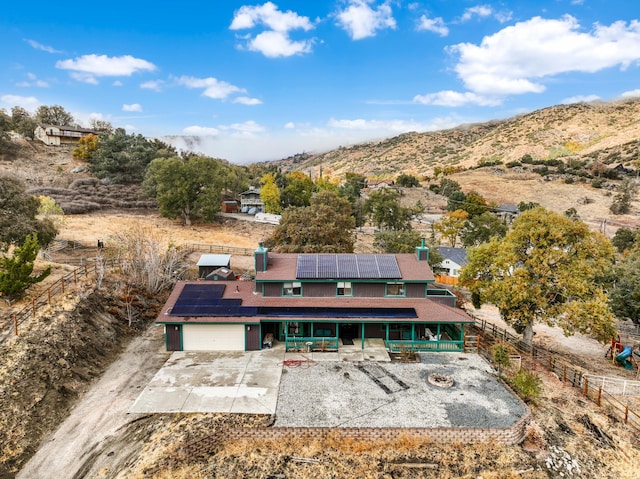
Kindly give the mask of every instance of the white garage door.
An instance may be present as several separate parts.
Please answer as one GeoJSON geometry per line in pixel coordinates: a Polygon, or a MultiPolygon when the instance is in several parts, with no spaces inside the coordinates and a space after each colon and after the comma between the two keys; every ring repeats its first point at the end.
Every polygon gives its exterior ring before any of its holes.
{"type": "Polygon", "coordinates": [[[245,347],[244,325],[184,325],[183,326],[183,351],[227,351],[231,350],[240,351],[244,351],[245,347]]]}

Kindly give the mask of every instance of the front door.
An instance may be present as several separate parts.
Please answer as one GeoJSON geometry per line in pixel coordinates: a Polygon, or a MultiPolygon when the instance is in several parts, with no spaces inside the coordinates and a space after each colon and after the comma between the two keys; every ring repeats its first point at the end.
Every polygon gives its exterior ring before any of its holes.
{"type": "Polygon", "coordinates": [[[181,342],[181,325],[176,325],[168,324],[165,327],[166,329],[167,351],[182,351],[181,342]]]}
{"type": "Polygon", "coordinates": [[[250,351],[261,350],[261,344],[260,325],[254,324],[252,325],[245,325],[245,350],[250,351]]]}

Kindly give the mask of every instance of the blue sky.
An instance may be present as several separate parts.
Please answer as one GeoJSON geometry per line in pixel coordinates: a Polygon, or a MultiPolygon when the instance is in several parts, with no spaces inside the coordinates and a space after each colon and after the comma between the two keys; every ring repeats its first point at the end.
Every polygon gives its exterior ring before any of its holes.
{"type": "Polygon", "coordinates": [[[173,135],[200,136],[193,150],[237,163],[279,159],[300,152],[319,152],[368,140],[391,137],[409,131],[434,131],[462,124],[504,118],[561,103],[640,96],[640,12],[625,0],[577,0],[481,2],[473,1],[388,1],[370,0],[242,2],[234,1],[111,1],[105,4],[68,1],[56,3],[38,1],[6,3],[0,16],[0,109],[18,105],[33,111],[40,105],[62,105],[84,126],[94,117],[152,138],[173,135]]]}

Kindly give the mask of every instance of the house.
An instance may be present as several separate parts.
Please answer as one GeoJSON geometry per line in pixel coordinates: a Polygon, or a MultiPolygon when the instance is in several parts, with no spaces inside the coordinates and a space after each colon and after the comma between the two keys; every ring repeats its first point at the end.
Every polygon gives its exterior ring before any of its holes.
{"type": "Polygon", "coordinates": [[[437,265],[436,269],[438,273],[435,279],[439,282],[447,284],[457,284],[457,279],[463,266],[468,263],[466,248],[438,247],[438,252],[443,256],[443,260],[437,265]]]}
{"type": "Polygon", "coordinates": [[[241,202],[240,207],[240,211],[243,213],[247,213],[254,214],[257,212],[262,212],[264,209],[264,204],[262,200],[260,195],[261,191],[251,186],[250,189],[244,192],[240,193],[241,202]],[[253,209],[252,213],[249,212],[253,209]]]}
{"type": "Polygon", "coordinates": [[[177,284],[155,322],[165,327],[167,350],[258,350],[278,340],[288,350],[336,350],[348,346],[364,349],[368,341],[377,341],[393,353],[409,349],[420,351],[463,351],[465,327],[473,323],[473,319],[462,310],[455,308],[455,296],[447,290],[434,287],[434,275],[428,263],[429,249],[423,245],[410,254],[273,254],[261,245],[254,252],[255,280],[230,283],[210,281],[182,281],[177,284]]]}
{"type": "Polygon", "coordinates": [[[39,124],[34,131],[35,138],[48,145],[57,146],[68,144],[73,145],[77,144],[78,140],[91,134],[97,135],[99,133],[93,130],[68,126],[47,125],[39,124]]]}
{"type": "Polygon", "coordinates": [[[518,206],[513,204],[500,204],[495,211],[496,215],[504,222],[507,224],[511,224],[515,218],[519,215],[520,211],[518,206]]]}
{"type": "Polygon", "coordinates": [[[198,272],[198,278],[204,278],[220,268],[225,268],[230,269],[231,254],[202,254],[197,262],[198,272]]]}
{"type": "Polygon", "coordinates": [[[383,188],[388,188],[393,186],[395,181],[391,180],[367,180],[367,188],[370,190],[375,190],[383,188]]]}

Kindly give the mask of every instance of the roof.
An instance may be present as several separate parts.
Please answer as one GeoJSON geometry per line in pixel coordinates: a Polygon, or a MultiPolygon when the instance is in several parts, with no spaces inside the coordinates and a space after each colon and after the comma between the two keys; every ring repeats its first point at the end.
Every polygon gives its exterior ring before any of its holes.
{"type": "Polygon", "coordinates": [[[400,298],[340,297],[332,298],[329,306],[327,298],[317,297],[296,297],[292,298],[274,297],[264,297],[254,292],[254,281],[240,281],[226,284],[214,283],[216,288],[223,288],[220,297],[226,300],[234,300],[230,309],[240,306],[244,307],[240,313],[225,315],[171,315],[172,311],[186,285],[193,284],[202,286],[203,282],[191,281],[181,281],[175,287],[156,320],[159,324],[172,323],[212,323],[255,323],[266,319],[274,321],[289,321],[293,320],[321,322],[351,321],[372,322],[387,322],[391,320],[398,322],[459,323],[473,323],[473,319],[462,310],[448,306],[426,298],[400,298]],[[307,308],[303,314],[292,314],[292,308],[307,308]],[[356,309],[360,312],[357,316],[349,313],[356,309]],[[269,315],[259,313],[268,309],[269,315]]]}
{"type": "Polygon", "coordinates": [[[254,194],[260,195],[261,191],[262,190],[254,188],[240,193],[241,196],[245,195],[254,194]]]}
{"type": "Polygon", "coordinates": [[[202,254],[197,262],[197,266],[225,266],[230,263],[231,255],[229,254],[202,254]]]}
{"type": "Polygon", "coordinates": [[[467,252],[465,248],[438,247],[437,249],[444,258],[452,261],[461,266],[462,266],[468,263],[467,252]]]}
{"type": "Polygon", "coordinates": [[[62,131],[73,131],[85,133],[97,134],[100,133],[95,130],[80,127],[70,126],[51,125],[45,124],[39,124],[37,125],[45,129],[55,128],[62,131]]]}
{"type": "MultiPolygon", "coordinates": [[[[256,281],[289,281],[297,279],[296,277],[298,254],[292,253],[269,253],[267,270],[256,272],[256,281]]],[[[400,277],[396,280],[411,281],[433,282],[434,278],[433,273],[429,265],[426,261],[418,261],[416,255],[412,253],[406,254],[394,254],[400,273],[400,277]]],[[[352,278],[339,278],[356,280],[359,278],[356,277],[352,278]]]]}
{"type": "Polygon", "coordinates": [[[519,213],[519,208],[517,205],[511,204],[500,204],[497,209],[498,212],[512,213],[515,214],[519,213]]]}

